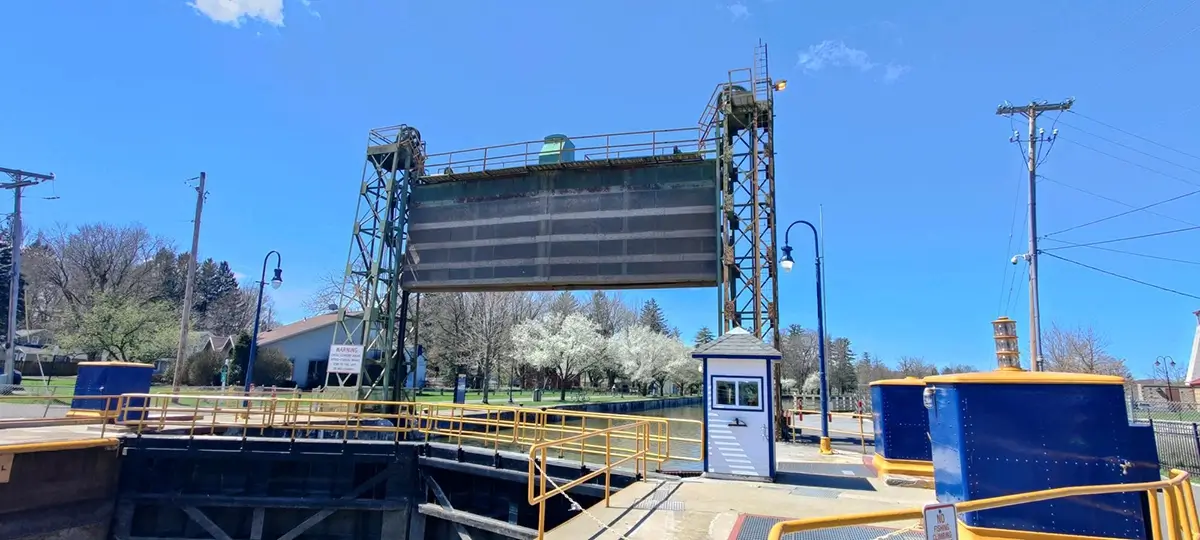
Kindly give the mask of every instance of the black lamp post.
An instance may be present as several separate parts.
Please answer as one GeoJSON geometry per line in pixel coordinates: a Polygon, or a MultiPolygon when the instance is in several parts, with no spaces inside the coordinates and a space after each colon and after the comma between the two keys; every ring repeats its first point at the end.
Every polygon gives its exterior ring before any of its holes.
{"type": "Polygon", "coordinates": [[[1167,385],[1167,400],[1170,404],[1174,399],[1172,384],[1172,372],[1177,365],[1171,356],[1158,356],[1154,363],[1156,373],[1161,370],[1167,385]]]}
{"type": "Polygon", "coordinates": [[[276,256],[276,262],[273,277],[269,282],[273,289],[278,289],[282,284],[281,255],[276,251],[272,250],[266,256],[263,263],[261,276],[259,282],[259,289],[250,345],[246,370],[244,376],[244,391],[248,393],[252,383],[253,370],[256,357],[258,335],[259,331],[264,290],[267,283],[265,276],[268,262],[272,254],[276,256]]]}
{"type": "Polygon", "coordinates": [[[791,255],[792,249],[789,243],[790,228],[800,223],[811,229],[814,240],[817,324],[818,342],[821,425],[820,452],[824,454],[832,454],[831,441],[829,434],[829,415],[828,388],[825,347],[825,339],[823,315],[823,298],[822,273],[819,241],[819,235],[815,226],[808,221],[798,220],[789,225],[785,231],[785,240],[782,249],[783,255],[779,263],[785,272],[789,272],[795,263],[791,255]]]}

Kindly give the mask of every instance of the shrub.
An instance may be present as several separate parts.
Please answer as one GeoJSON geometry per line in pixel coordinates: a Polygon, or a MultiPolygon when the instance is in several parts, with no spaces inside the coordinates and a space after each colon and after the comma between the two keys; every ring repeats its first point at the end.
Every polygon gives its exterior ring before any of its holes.
{"type": "Polygon", "coordinates": [[[253,383],[258,386],[266,386],[277,385],[284,381],[290,380],[293,372],[292,364],[280,350],[271,347],[257,348],[253,374],[253,383]]]}
{"type": "Polygon", "coordinates": [[[194,354],[188,359],[187,364],[184,384],[195,386],[208,386],[220,384],[220,373],[225,363],[225,354],[218,351],[204,350],[194,354]]]}

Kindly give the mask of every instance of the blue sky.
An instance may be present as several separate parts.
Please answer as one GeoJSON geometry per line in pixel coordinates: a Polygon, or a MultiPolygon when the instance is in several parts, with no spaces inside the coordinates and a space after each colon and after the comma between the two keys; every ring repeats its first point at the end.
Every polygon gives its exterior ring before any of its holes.
{"type": "MultiPolygon", "coordinates": [[[[1025,250],[1019,209],[1013,246],[1007,247],[1024,168],[1007,120],[993,115],[999,102],[1077,97],[1075,109],[1058,123],[1061,138],[1043,167],[1039,196],[1041,230],[1051,232],[1127,209],[1063,184],[1138,206],[1200,188],[1200,132],[1196,132],[1200,5],[1186,0],[1067,2],[1008,1],[1002,8],[979,2],[837,2],[690,0],[576,2],[215,0],[138,2],[60,1],[2,2],[6,44],[0,52],[8,76],[0,91],[0,166],[55,172],[58,182],[29,191],[25,215],[34,228],[99,221],[141,223],[187,247],[193,198],[183,181],[207,170],[211,184],[201,243],[202,255],[229,260],[241,274],[257,273],[266,250],[282,251],[286,283],[275,295],[283,319],[296,319],[322,273],[344,268],[368,129],[402,122],[419,127],[431,153],[534,139],[553,132],[580,135],[693,126],[714,86],[730,68],[747,67],[760,37],[770,45],[772,75],[790,82],[777,101],[776,137],[779,220],[814,219],[824,205],[829,330],[888,360],[912,354],[937,363],[992,365],[989,321],[1008,305],[1024,336],[1027,318],[1023,278],[1007,301],[1009,257],[1025,250]],[[1156,145],[1096,123],[1091,118],[1152,140],[1156,145]]],[[[1199,302],[1046,257],[1042,259],[1042,312],[1045,324],[1093,325],[1140,375],[1158,354],[1187,358],[1199,302]]],[[[1080,262],[1200,296],[1197,266],[1079,247],[1056,253],[1080,262]]],[[[1142,212],[1054,236],[1080,243],[1180,228],[1199,221],[1200,195],[1142,212]]],[[[717,321],[713,290],[653,292],[685,335],[717,321]]],[[[810,267],[802,261],[780,286],[783,323],[814,324],[810,267]]],[[[1200,230],[1104,246],[1164,257],[1196,260],[1200,230]]],[[[794,239],[799,254],[811,247],[794,239]]]]}

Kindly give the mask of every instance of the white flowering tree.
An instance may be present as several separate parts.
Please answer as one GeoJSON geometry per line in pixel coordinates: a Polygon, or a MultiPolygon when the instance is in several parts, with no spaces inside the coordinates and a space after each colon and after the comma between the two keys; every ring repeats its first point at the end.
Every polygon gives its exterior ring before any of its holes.
{"type": "Polygon", "coordinates": [[[605,341],[601,336],[597,325],[583,315],[573,313],[566,315],[552,314],[518,324],[512,331],[512,340],[516,355],[523,356],[535,367],[548,370],[559,378],[560,400],[565,400],[568,381],[577,377],[596,362],[605,346],[605,341]]]}
{"type": "Polygon", "coordinates": [[[689,383],[699,378],[698,362],[690,358],[691,349],[677,339],[655,331],[646,325],[634,325],[617,332],[609,341],[609,352],[626,376],[645,391],[652,383],[656,383],[661,393],[664,388],[664,384],[668,379],[685,387],[689,383]]]}

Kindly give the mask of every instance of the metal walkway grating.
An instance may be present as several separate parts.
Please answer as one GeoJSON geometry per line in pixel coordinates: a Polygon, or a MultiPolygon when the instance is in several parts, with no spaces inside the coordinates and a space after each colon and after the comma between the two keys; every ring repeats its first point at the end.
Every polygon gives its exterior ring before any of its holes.
{"type": "MultiPolygon", "coordinates": [[[[795,533],[784,536],[784,540],[874,540],[895,531],[894,529],[866,526],[858,526],[799,533],[795,533]]],[[[742,514],[731,535],[729,540],[765,540],[772,526],[783,519],[780,518],[742,514]]],[[[924,540],[925,536],[922,532],[907,532],[888,537],[889,540],[924,540]]]]}

